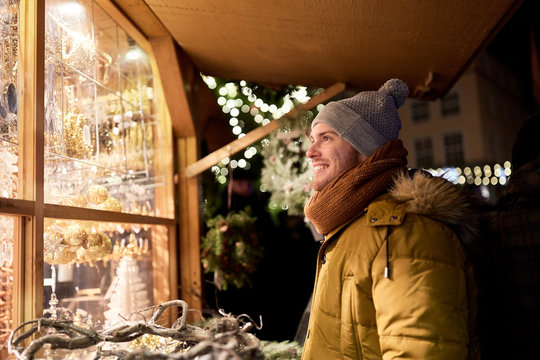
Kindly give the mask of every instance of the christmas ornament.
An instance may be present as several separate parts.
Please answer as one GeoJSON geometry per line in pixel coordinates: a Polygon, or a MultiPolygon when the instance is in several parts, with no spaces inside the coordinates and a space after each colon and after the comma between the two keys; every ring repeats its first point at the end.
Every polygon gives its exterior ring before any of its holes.
{"type": "Polygon", "coordinates": [[[100,204],[106,201],[108,197],[108,192],[107,188],[101,185],[93,185],[88,188],[88,189],[86,193],[86,197],[88,201],[94,204],[100,204]]]}

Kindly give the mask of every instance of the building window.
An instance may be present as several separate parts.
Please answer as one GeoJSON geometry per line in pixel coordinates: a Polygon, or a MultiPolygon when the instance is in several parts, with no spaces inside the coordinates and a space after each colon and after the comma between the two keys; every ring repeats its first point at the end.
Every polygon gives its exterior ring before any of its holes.
{"type": "Polygon", "coordinates": [[[443,117],[459,114],[460,112],[459,102],[459,98],[458,94],[454,92],[447,95],[441,99],[441,113],[443,117]]]}
{"type": "Polygon", "coordinates": [[[421,122],[428,121],[430,116],[429,111],[429,103],[426,101],[417,101],[417,100],[411,102],[411,110],[412,118],[413,122],[421,122]]]}
{"type": "Polygon", "coordinates": [[[461,133],[452,133],[444,135],[444,145],[446,156],[446,166],[461,166],[464,164],[464,160],[463,141],[461,133]]]}
{"type": "Polygon", "coordinates": [[[426,138],[422,139],[417,139],[414,144],[415,148],[416,160],[417,167],[422,168],[428,169],[433,167],[433,147],[432,143],[431,138],[426,138]]]}

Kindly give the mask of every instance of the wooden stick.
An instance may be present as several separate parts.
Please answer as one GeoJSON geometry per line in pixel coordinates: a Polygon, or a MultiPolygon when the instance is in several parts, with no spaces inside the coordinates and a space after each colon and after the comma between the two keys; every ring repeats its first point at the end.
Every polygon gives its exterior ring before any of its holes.
{"type": "MultiPolygon", "coordinates": [[[[226,157],[230,156],[250,145],[279,128],[279,120],[282,118],[273,120],[266,125],[253,130],[240,139],[235,140],[185,168],[186,177],[192,177],[197,175],[208,169],[226,157]]],[[[322,103],[327,101],[335,96],[345,90],[345,83],[339,82],[327,88],[324,92],[315,96],[305,103],[300,106],[303,110],[309,110],[322,103]]],[[[296,107],[283,116],[285,117],[295,118],[298,112],[296,107]]]]}

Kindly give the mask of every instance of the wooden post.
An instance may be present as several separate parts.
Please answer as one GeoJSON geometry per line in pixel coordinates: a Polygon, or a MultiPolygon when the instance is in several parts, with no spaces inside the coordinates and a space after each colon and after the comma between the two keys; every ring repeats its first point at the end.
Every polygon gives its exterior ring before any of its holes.
{"type": "Polygon", "coordinates": [[[45,31],[45,2],[38,0],[28,0],[21,3],[20,14],[20,54],[19,83],[21,103],[18,114],[20,124],[24,124],[19,130],[19,195],[22,199],[35,201],[35,207],[34,216],[25,216],[24,221],[24,236],[21,254],[24,258],[23,279],[23,292],[24,306],[22,316],[23,320],[29,320],[41,316],[43,311],[43,224],[44,198],[43,190],[44,178],[44,81],[45,31]]]}
{"type": "MultiPolygon", "coordinates": [[[[200,249],[199,241],[200,237],[199,192],[198,179],[195,177],[189,178],[181,171],[178,184],[179,202],[179,249],[180,271],[180,295],[181,299],[187,302],[192,309],[202,309],[202,297],[200,249]]],[[[197,142],[195,137],[179,138],[177,144],[178,167],[182,170],[187,164],[193,162],[197,159],[198,149],[197,142]]],[[[192,320],[199,318],[201,314],[194,313],[189,315],[192,320]]]]}

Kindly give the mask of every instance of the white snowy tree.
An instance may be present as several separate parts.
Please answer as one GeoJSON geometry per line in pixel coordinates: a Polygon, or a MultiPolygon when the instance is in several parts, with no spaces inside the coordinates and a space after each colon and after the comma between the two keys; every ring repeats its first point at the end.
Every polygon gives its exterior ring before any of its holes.
{"type": "MultiPolygon", "coordinates": [[[[108,305],[109,309],[104,313],[106,319],[112,323],[125,320],[132,314],[151,305],[151,295],[147,289],[147,285],[143,280],[140,275],[139,267],[136,260],[129,256],[125,256],[120,259],[116,274],[105,296],[106,299],[110,299],[108,305]]],[[[151,312],[140,314],[148,318],[151,316],[151,312]]]]}

